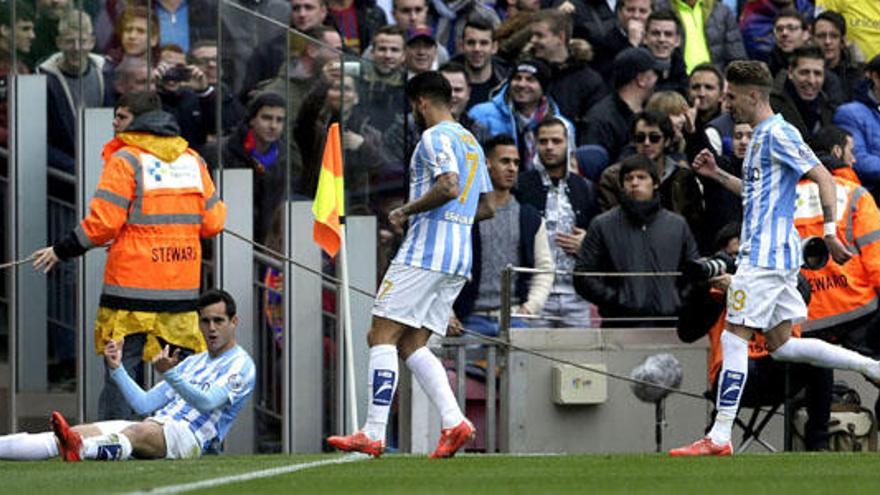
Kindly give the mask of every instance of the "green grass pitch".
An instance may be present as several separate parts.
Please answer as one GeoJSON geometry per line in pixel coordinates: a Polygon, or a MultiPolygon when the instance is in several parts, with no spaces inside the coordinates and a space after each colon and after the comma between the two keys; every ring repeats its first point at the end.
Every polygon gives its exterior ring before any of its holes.
{"type": "MultiPolygon", "coordinates": [[[[187,493],[223,494],[290,493],[391,494],[446,493],[451,494],[637,493],[704,494],[728,493],[741,495],[774,494],[877,494],[880,489],[880,457],[876,454],[818,454],[788,453],[770,455],[748,454],[725,458],[672,458],[662,455],[617,455],[499,456],[466,455],[439,461],[417,456],[388,455],[382,458],[316,467],[270,477],[206,488],[187,493]]],[[[17,495],[126,493],[297,464],[336,459],[342,455],[326,455],[209,457],[193,461],[136,461],[112,463],[87,462],[76,464],[65,464],[59,461],[33,462],[0,462],[0,493],[17,495]]]]}

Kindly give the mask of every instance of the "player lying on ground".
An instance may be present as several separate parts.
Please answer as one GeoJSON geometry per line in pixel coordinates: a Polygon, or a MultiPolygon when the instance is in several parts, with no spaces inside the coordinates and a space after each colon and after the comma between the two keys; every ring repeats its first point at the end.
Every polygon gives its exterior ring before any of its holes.
{"type": "Polygon", "coordinates": [[[42,460],[60,455],[65,461],[79,461],[83,459],[122,460],[133,457],[141,459],[174,459],[199,457],[205,450],[217,447],[222,441],[254,387],[255,373],[252,358],[235,342],[235,330],[239,321],[234,300],[227,292],[212,289],[198,299],[199,324],[209,351],[193,355],[178,364],[179,350],[171,351],[167,346],[153,361],[153,367],[164,375],[164,380],[146,392],[130,378],[121,365],[123,342],[110,341],[103,351],[112,377],[129,403],[138,414],[153,414],[142,421],[106,421],[70,427],[60,413],[53,412],[50,420],[54,433],[16,434],[0,437],[0,459],[23,460],[42,460]]]}

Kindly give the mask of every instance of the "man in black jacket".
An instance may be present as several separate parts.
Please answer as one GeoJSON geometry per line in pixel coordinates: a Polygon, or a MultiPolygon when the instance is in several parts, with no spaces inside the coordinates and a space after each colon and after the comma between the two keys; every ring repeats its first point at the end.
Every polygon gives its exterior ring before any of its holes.
{"type": "Polygon", "coordinates": [[[610,91],[598,73],[588,66],[586,62],[572,56],[568,46],[572,36],[572,17],[554,9],[546,9],[538,12],[533,18],[531,25],[531,37],[532,51],[535,57],[544,60],[551,68],[552,74],[547,91],[557,103],[562,114],[574,123],[577,136],[586,131],[586,116],[590,109],[610,91]]]}
{"type": "Polygon", "coordinates": [[[787,70],[783,71],[776,77],[770,97],[771,106],[775,112],[782,114],[786,121],[797,127],[803,137],[808,140],[821,128],[832,123],[835,107],[824,91],[826,78],[825,61],[822,50],[814,46],[804,46],[793,50],[791,57],[791,65],[787,70]]]}
{"type": "MultiPolygon", "coordinates": [[[[623,186],[621,204],[595,218],[590,225],[578,256],[577,271],[598,272],[667,272],[680,270],[685,262],[698,258],[696,243],[684,218],[661,207],[657,192],[659,176],[651,160],[641,155],[634,155],[621,162],[620,181],[623,186]]],[[[667,319],[676,317],[682,303],[683,283],[675,278],[663,276],[649,277],[575,277],[574,284],[577,293],[597,305],[605,327],[671,327],[676,323],[667,319]],[[626,318],[658,317],[657,320],[626,320],[626,318]]]]}

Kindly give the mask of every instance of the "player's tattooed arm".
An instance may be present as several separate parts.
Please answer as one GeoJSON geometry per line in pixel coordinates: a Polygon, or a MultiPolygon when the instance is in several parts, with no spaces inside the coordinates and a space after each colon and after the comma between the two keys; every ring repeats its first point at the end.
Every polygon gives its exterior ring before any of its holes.
{"type": "Polygon", "coordinates": [[[692,164],[692,169],[699,175],[716,181],[721,185],[735,194],[742,195],[742,181],[718,166],[715,159],[715,155],[708,149],[703,149],[695,158],[692,164]]]}
{"type": "Polygon", "coordinates": [[[389,214],[389,222],[394,230],[398,233],[402,233],[403,227],[409,216],[437,208],[458,197],[459,193],[458,174],[454,172],[447,172],[438,176],[436,181],[428,190],[425,194],[413,201],[393,210],[389,214]]]}

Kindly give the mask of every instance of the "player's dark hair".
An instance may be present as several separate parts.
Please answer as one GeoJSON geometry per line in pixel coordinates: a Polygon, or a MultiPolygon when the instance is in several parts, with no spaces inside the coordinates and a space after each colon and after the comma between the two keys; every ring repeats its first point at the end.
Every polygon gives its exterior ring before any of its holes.
{"type": "Polygon", "coordinates": [[[760,89],[768,97],[772,87],[773,79],[770,70],[764,62],[749,60],[737,60],[730,63],[727,68],[726,74],[726,78],[729,83],[741,86],[754,86],[760,89]]]}
{"type": "Polygon", "coordinates": [[[510,135],[504,134],[501,134],[494,136],[484,142],[482,146],[483,146],[484,151],[487,156],[492,155],[497,147],[504,146],[516,146],[516,142],[510,135]]]}
{"type": "Polygon", "coordinates": [[[226,313],[227,317],[232,318],[237,314],[237,310],[235,301],[231,294],[221,289],[210,289],[200,295],[196,304],[196,308],[200,312],[208,306],[221,302],[225,303],[226,313]]]}
{"type": "Polygon", "coordinates": [[[451,86],[444,76],[437,71],[426,71],[415,76],[407,82],[405,92],[408,100],[414,101],[421,97],[427,98],[437,103],[449,105],[451,101],[451,95],[452,91],[451,86]]]}

